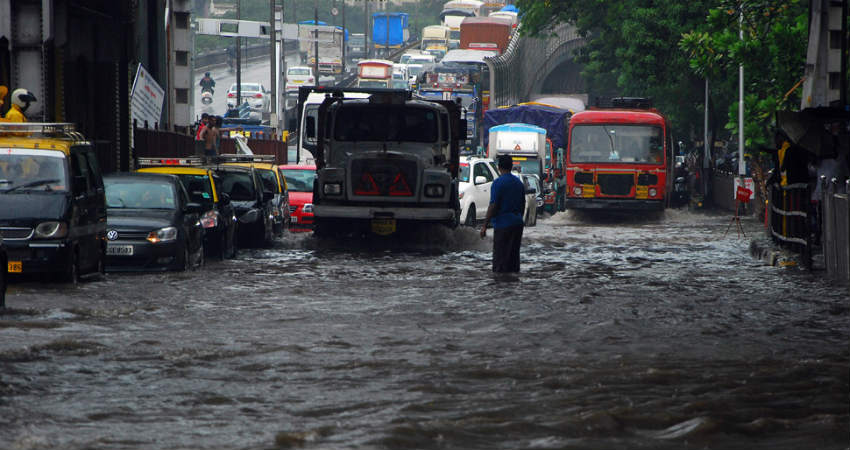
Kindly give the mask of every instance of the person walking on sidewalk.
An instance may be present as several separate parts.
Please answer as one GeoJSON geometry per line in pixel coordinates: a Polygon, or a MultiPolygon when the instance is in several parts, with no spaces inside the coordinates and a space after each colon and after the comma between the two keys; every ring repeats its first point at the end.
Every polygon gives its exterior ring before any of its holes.
{"type": "Polygon", "coordinates": [[[525,204],[525,186],[519,178],[511,173],[513,163],[510,155],[499,155],[498,160],[498,168],[501,175],[492,183],[490,203],[480,233],[481,237],[485,238],[487,228],[492,220],[493,230],[493,251],[492,270],[496,273],[517,273],[520,269],[520,248],[524,225],[523,216],[525,204]]]}

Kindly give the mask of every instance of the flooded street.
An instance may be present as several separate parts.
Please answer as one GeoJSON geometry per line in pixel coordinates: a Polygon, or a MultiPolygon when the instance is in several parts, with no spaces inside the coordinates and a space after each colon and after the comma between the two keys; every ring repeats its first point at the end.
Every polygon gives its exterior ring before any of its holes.
{"type": "Polygon", "coordinates": [[[757,449],[847,449],[850,316],[847,289],[801,269],[769,267],[748,255],[749,238],[764,235],[758,220],[743,220],[748,239],[739,239],[728,214],[672,210],[662,218],[638,222],[584,217],[564,212],[525,229],[519,280],[496,280],[490,272],[491,233],[482,241],[474,229],[441,230],[400,241],[357,243],[319,241],[308,234],[288,235],[272,249],[242,250],[238,258],[184,273],[115,275],[73,286],[26,280],[10,286],[6,312],[0,314],[0,449],[157,449],[384,448],[757,449]]]}

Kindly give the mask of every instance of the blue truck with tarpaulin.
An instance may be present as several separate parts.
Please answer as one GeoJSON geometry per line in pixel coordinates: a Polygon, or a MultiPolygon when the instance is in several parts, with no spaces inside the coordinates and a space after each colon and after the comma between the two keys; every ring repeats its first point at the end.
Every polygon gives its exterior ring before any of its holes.
{"type": "Polygon", "coordinates": [[[547,144],[551,148],[546,152],[545,171],[545,176],[543,180],[545,195],[544,209],[551,213],[565,210],[566,188],[565,158],[569,120],[572,115],[572,111],[548,105],[528,103],[506,107],[490,109],[484,113],[483,124],[483,147],[487,149],[489,142],[489,129],[495,126],[510,123],[523,123],[537,126],[546,130],[547,144]]]}
{"type": "Polygon", "coordinates": [[[373,13],[372,18],[372,41],[377,53],[386,56],[394,49],[400,49],[408,42],[410,37],[409,30],[409,14],[401,12],[394,12],[392,13],[373,13]]]}
{"type": "Polygon", "coordinates": [[[475,67],[468,65],[452,63],[440,63],[420,75],[422,81],[418,83],[417,94],[421,98],[443,100],[459,100],[463,109],[462,117],[467,120],[467,128],[466,139],[461,152],[467,153],[476,149],[480,142],[480,132],[478,126],[481,122],[482,101],[481,96],[481,72],[475,67]]]}

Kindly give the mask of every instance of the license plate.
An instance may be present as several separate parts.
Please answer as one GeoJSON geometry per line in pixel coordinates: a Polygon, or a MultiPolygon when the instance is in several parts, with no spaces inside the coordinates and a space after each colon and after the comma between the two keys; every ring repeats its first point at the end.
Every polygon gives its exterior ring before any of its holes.
{"type": "Polygon", "coordinates": [[[388,235],[394,233],[396,230],[396,219],[373,219],[371,222],[371,231],[376,234],[381,235],[388,235]]]}
{"type": "Polygon", "coordinates": [[[22,271],[22,261],[9,261],[7,266],[7,271],[10,273],[21,273],[22,271]]]}
{"type": "Polygon", "coordinates": [[[106,251],[106,255],[127,256],[132,256],[134,253],[134,245],[108,245],[106,251]]]}

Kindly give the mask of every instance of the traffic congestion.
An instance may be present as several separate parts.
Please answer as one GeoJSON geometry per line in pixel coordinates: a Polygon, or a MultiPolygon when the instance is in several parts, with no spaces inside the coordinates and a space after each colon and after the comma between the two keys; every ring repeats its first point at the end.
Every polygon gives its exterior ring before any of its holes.
{"type": "MultiPolygon", "coordinates": [[[[296,3],[262,1],[139,2],[144,19],[106,16],[160,37],[147,42],[124,39],[125,51],[140,61],[136,82],[148,102],[161,93],[139,79],[168,79],[162,117],[196,116],[185,124],[134,125],[115,134],[132,148],[123,153],[61,102],[48,106],[62,114],[0,121],[0,391],[0,449],[477,449],[847,449],[850,366],[847,284],[824,275],[827,256],[804,257],[776,244],[772,212],[798,202],[789,193],[758,211],[742,177],[733,195],[701,167],[698,153],[680,135],[682,110],[664,109],[656,97],[576,92],[564,66],[565,56],[552,48],[590,43],[597,36],[566,33],[535,36],[521,35],[553,2],[506,1],[378,2],[327,1],[328,13],[295,14],[296,3]],[[227,42],[226,47],[192,53],[167,39],[185,34],[203,44],[227,42]],[[153,54],[166,41],[167,62],[143,72],[138,46],[153,54]],[[533,56],[534,70],[551,73],[525,86],[518,61],[533,56]],[[345,21],[345,7],[362,9],[362,27],[345,21]],[[717,198],[735,196],[734,210],[710,201],[708,182],[717,198]],[[180,67],[192,70],[190,89],[177,87],[180,67]]],[[[72,29],[81,14],[100,11],[98,3],[81,0],[64,22],[72,29]]],[[[812,216],[783,214],[780,228],[793,231],[812,216]]],[[[795,174],[782,164],[773,179],[787,191],[795,174]]],[[[775,157],[798,158],[790,144],[775,157]]],[[[132,96],[117,108],[137,109],[132,96]]],[[[17,104],[35,95],[19,92],[17,104]]],[[[30,49],[16,41],[13,52],[30,49]]]]}

